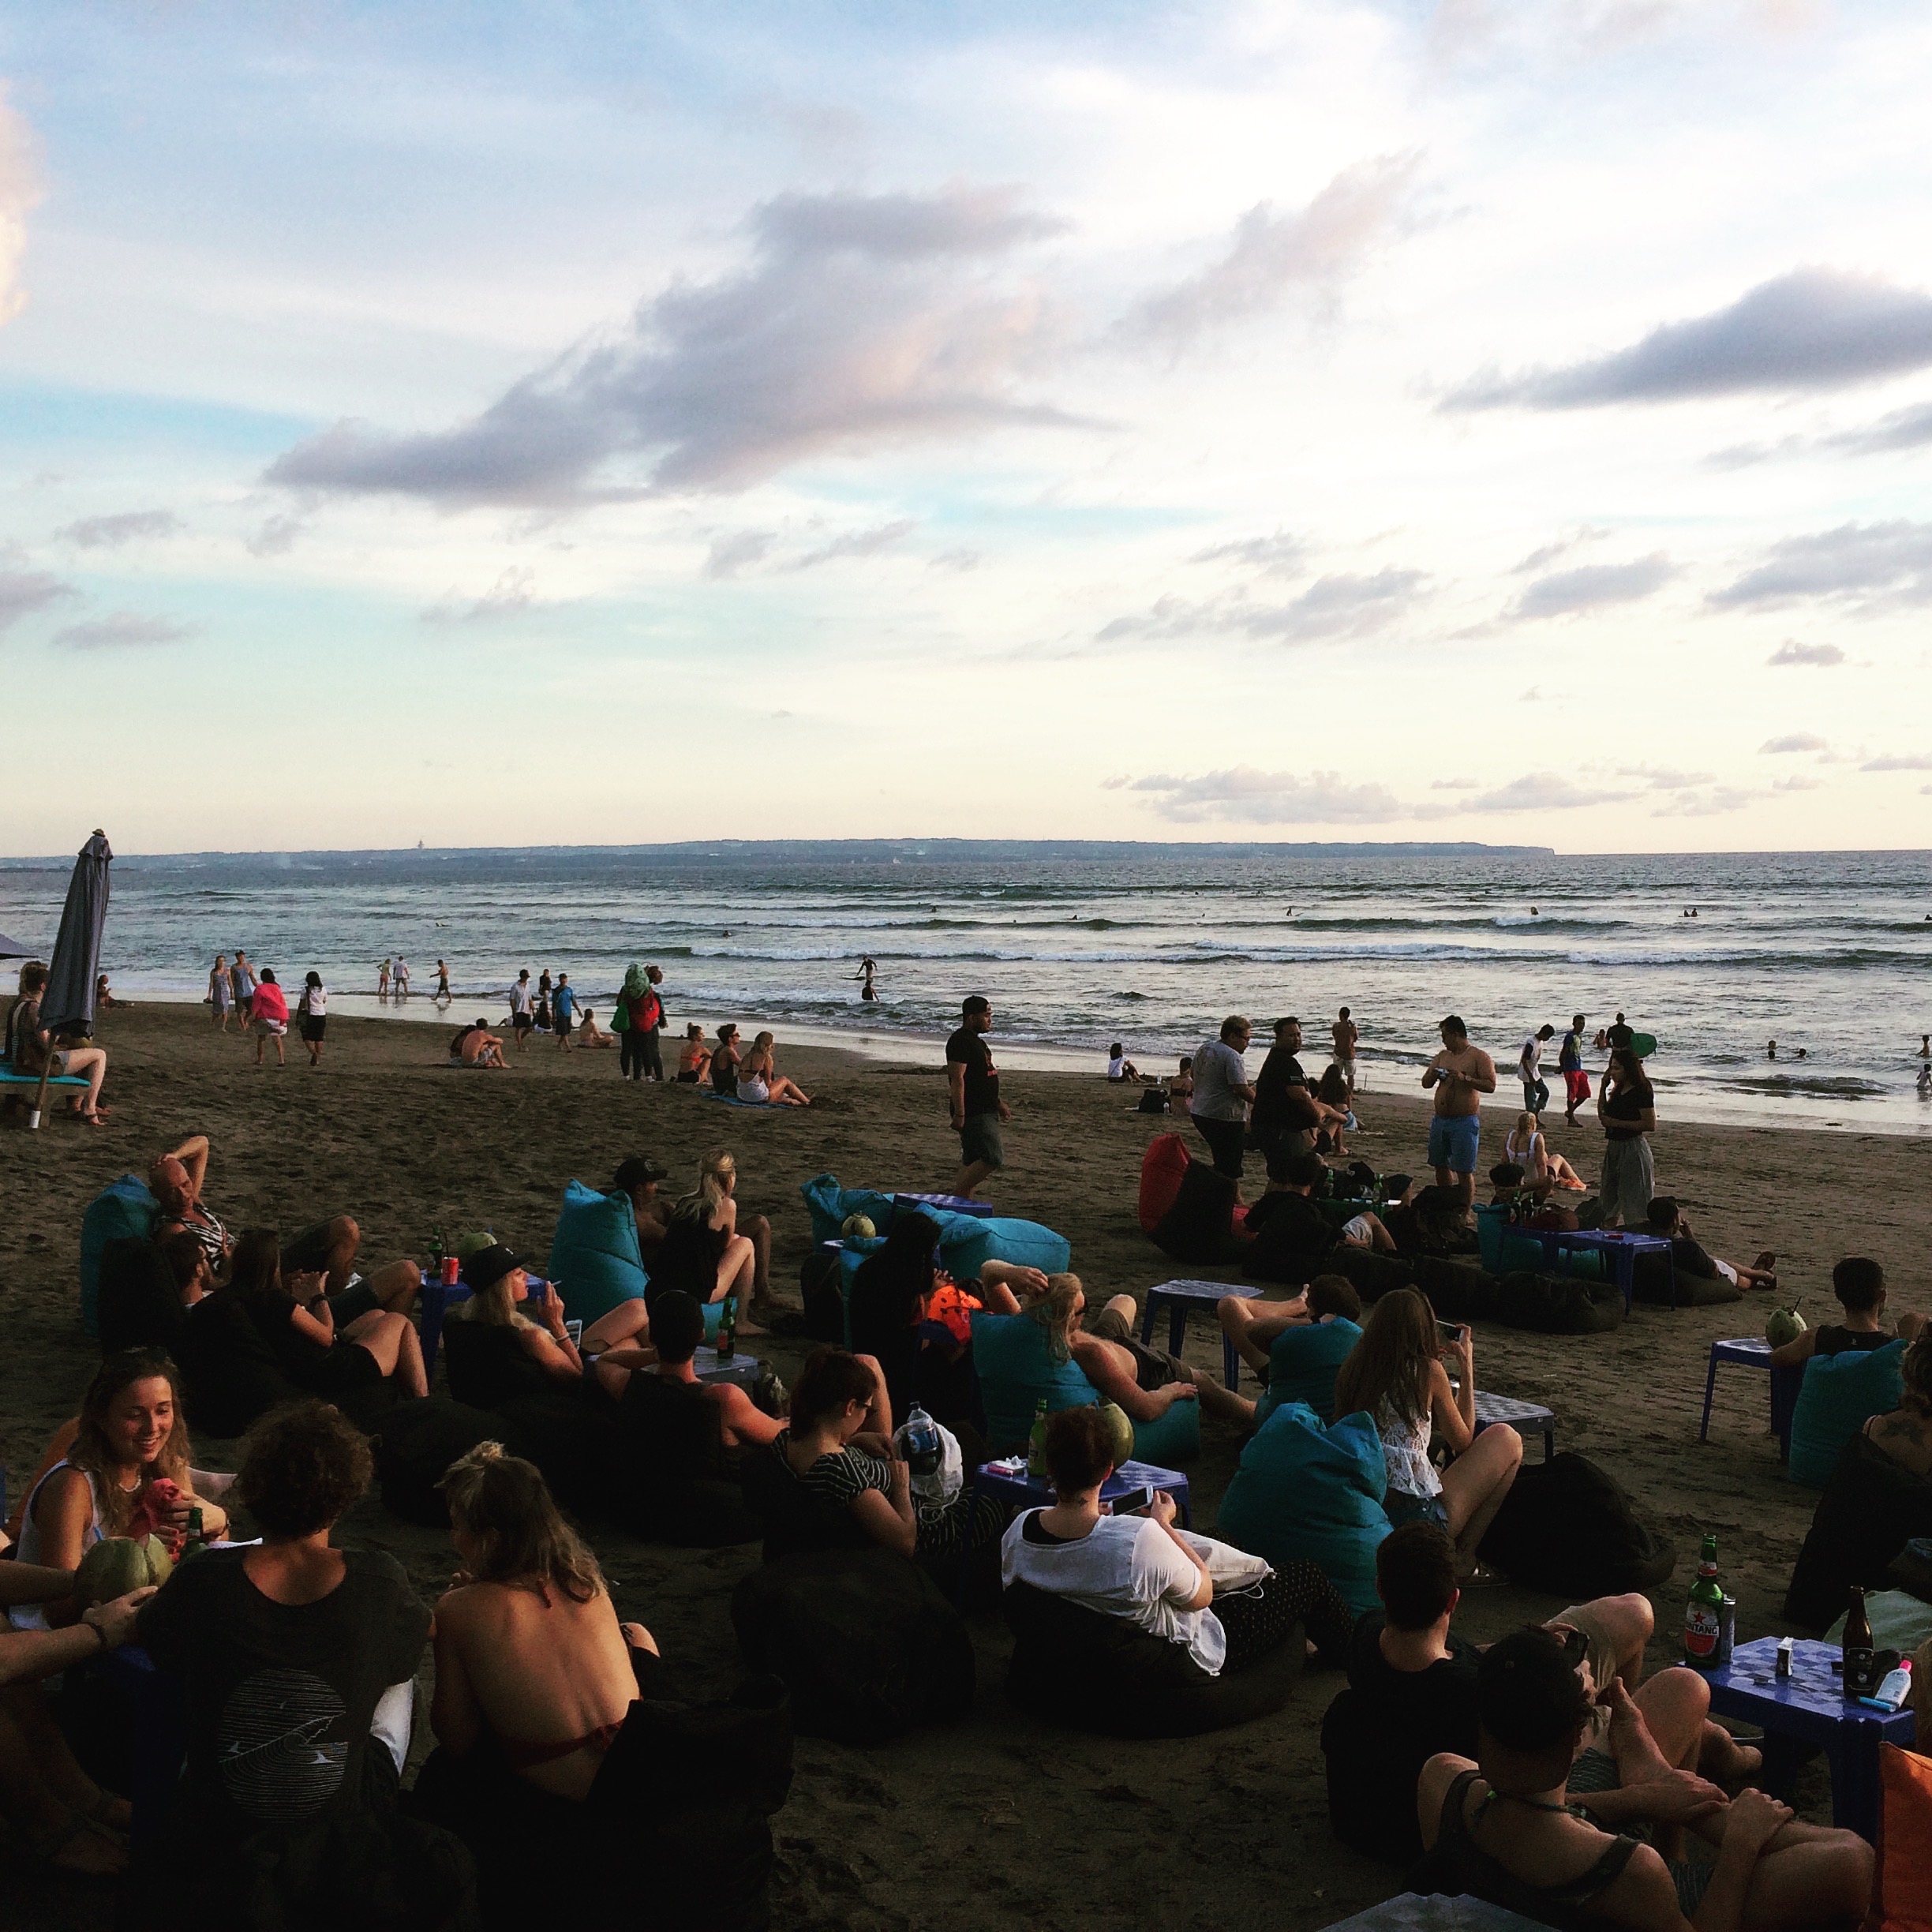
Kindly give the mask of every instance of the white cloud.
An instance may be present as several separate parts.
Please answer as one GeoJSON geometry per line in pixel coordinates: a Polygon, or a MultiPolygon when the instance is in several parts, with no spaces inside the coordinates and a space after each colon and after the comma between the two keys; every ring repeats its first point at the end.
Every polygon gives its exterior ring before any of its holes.
{"type": "Polygon", "coordinates": [[[1477,380],[1449,396],[1450,407],[1484,408],[1512,405],[1553,410],[1628,402],[1667,402],[1749,391],[1826,389],[1893,376],[1932,364],[1932,297],[1869,276],[1807,268],[1758,285],[1725,309],[1690,320],[1663,325],[1629,349],[1563,368],[1477,380]]]}
{"type": "Polygon", "coordinates": [[[83,650],[152,647],[178,642],[194,635],[194,627],[160,618],[128,611],[121,611],[66,627],[54,635],[54,643],[66,648],[83,650]]]}
{"type": "Polygon", "coordinates": [[[1279,529],[1271,536],[1224,542],[1196,552],[1189,560],[1196,564],[1233,562],[1249,565],[1265,574],[1297,576],[1305,573],[1309,547],[1302,539],[1279,529]]]}
{"type": "Polygon", "coordinates": [[[1381,823],[1406,815],[1390,789],[1379,784],[1348,784],[1333,772],[1316,772],[1305,777],[1290,772],[1265,772],[1245,766],[1189,778],[1160,775],[1140,778],[1125,788],[1152,796],[1152,808],[1160,817],[1178,822],[1220,822],[1261,825],[1352,823],[1381,823]]]}
{"type": "Polygon", "coordinates": [[[1624,564],[1580,566],[1544,576],[1529,584],[1506,615],[1511,621],[1522,622],[1574,615],[1589,610],[1629,603],[1649,597],[1679,574],[1679,567],[1661,552],[1624,564]]]}
{"type": "Polygon", "coordinates": [[[1626,801],[1635,795],[1631,791],[1582,787],[1558,773],[1544,772],[1526,774],[1479,796],[1466,810],[1485,813],[1574,810],[1608,803],[1626,801]]]}
{"type": "Polygon", "coordinates": [[[1821,736],[1809,733],[1795,733],[1781,736],[1765,741],[1759,748],[1761,753],[1778,754],[1829,750],[1829,740],[1821,736]]]}
{"type": "Polygon", "coordinates": [[[1878,773],[1906,771],[1932,770],[1932,754],[1883,754],[1866,760],[1859,768],[1861,771],[1878,773]]]}
{"type": "Polygon", "coordinates": [[[78,595],[73,587],[51,573],[32,571],[0,572],[0,634],[7,631],[23,619],[51,605],[78,595]]]}
{"type": "Polygon", "coordinates": [[[1807,644],[1788,639],[1767,658],[1766,664],[1773,667],[1803,666],[1824,668],[1842,665],[1846,657],[1841,648],[1830,644],[1807,644]]]}
{"type": "Polygon", "coordinates": [[[1180,351],[1218,328],[1267,313],[1297,291],[1325,294],[1354,269],[1388,230],[1417,170],[1416,156],[1380,156],[1357,164],[1335,177],[1305,208],[1282,215],[1267,201],[1256,204],[1237,223],[1229,246],[1220,259],[1195,275],[1140,302],[1119,325],[1121,335],[1180,351]]]}
{"type": "Polygon", "coordinates": [[[1795,774],[1775,780],[1772,787],[1773,792],[1807,792],[1822,788],[1824,781],[1804,774],[1795,774]]]}
{"type": "Polygon", "coordinates": [[[178,534],[184,526],[179,517],[163,508],[111,514],[80,519],[55,532],[56,536],[83,549],[112,549],[137,541],[165,538],[178,534]]]}
{"type": "Polygon", "coordinates": [[[1035,285],[994,280],[994,267],[1058,226],[1025,208],[1012,190],[953,187],[929,195],[786,195],[753,211],[751,264],[705,283],[678,283],[642,305],[627,330],[567,352],[517,383],[471,421],[442,432],[395,436],[346,421],[284,454],[267,471],[267,481],[310,491],[415,496],[451,509],[484,504],[567,506],[657,491],[739,491],[798,461],[1020,424],[1068,425],[1074,419],[1021,391],[1020,380],[1043,366],[1059,335],[1054,306],[1035,285]]]}
{"type": "Polygon", "coordinates": [[[1706,600],[1715,608],[1772,608],[1808,599],[1844,603],[1861,610],[1914,606],[1932,601],[1932,525],[1900,520],[1875,524],[1848,523],[1829,530],[1781,539],[1769,546],[1761,563],[1706,600]]]}
{"type": "Polygon", "coordinates": [[[1653,818],[1702,817],[1727,814],[1743,809],[1763,795],[1743,787],[1715,786],[1707,791],[1684,792],[1673,796],[1669,802],[1653,811],[1653,818]]]}
{"type": "Polygon", "coordinates": [[[1297,596],[1282,603],[1259,604],[1238,591],[1202,602],[1163,597],[1144,616],[1114,619],[1096,635],[1103,642],[1135,637],[1160,639],[1218,633],[1292,643],[1370,635],[1385,629],[1406,613],[1423,593],[1426,578],[1422,572],[1389,567],[1372,574],[1339,573],[1322,576],[1297,596]]]}
{"type": "Polygon", "coordinates": [[[466,598],[454,590],[421,613],[424,622],[439,625],[487,623],[519,616],[529,611],[534,601],[535,571],[530,566],[506,567],[490,588],[475,598],[466,598]]]}
{"type": "Polygon", "coordinates": [[[264,558],[283,555],[290,551],[306,528],[306,519],[300,515],[279,513],[268,516],[252,535],[245,540],[246,548],[253,556],[264,558]]]}
{"type": "Polygon", "coordinates": [[[880,555],[897,546],[915,528],[914,520],[902,519],[838,536],[819,548],[800,556],[785,567],[793,571],[809,570],[837,560],[867,558],[880,555]]]}
{"type": "Polygon", "coordinates": [[[704,576],[716,580],[728,579],[762,561],[777,542],[776,533],[765,530],[747,530],[714,538],[710,546],[704,567],[704,576]]]}

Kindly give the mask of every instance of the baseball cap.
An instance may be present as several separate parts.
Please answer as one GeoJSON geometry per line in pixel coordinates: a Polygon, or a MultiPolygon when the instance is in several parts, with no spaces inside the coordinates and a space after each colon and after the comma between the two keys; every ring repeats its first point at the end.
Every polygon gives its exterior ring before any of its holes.
{"type": "Polygon", "coordinates": [[[1481,1728],[1503,1746],[1523,1750],[1540,1750],[1569,1735],[1587,1714],[1590,1703],[1577,1668],[1587,1642],[1571,1642],[1544,1627],[1532,1627],[1511,1633],[1483,1654],[1477,1671],[1477,1714],[1481,1728]]]}
{"type": "Polygon", "coordinates": [[[468,1258],[464,1265],[463,1277],[474,1293],[488,1289],[513,1271],[526,1265],[522,1258],[507,1245],[498,1242],[482,1249],[468,1258]]]}
{"type": "Polygon", "coordinates": [[[634,1155],[627,1159],[619,1165],[614,1174],[612,1185],[618,1190],[627,1193],[635,1187],[652,1183],[661,1183],[670,1178],[670,1170],[647,1157],[634,1155]]]}

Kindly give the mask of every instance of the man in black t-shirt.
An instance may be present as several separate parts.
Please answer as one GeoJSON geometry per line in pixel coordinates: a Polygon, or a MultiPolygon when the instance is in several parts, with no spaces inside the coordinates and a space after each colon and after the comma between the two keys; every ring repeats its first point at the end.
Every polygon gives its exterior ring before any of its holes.
{"type": "Polygon", "coordinates": [[[976,994],[962,1002],[962,1024],[947,1039],[945,1058],[949,1086],[950,1125],[960,1137],[961,1166],[951,1190],[955,1196],[972,1199],[978,1186],[1005,1163],[1001,1125],[1011,1119],[1010,1110],[999,1098],[998,1075],[984,1038],[993,1024],[990,1002],[976,994]]]}

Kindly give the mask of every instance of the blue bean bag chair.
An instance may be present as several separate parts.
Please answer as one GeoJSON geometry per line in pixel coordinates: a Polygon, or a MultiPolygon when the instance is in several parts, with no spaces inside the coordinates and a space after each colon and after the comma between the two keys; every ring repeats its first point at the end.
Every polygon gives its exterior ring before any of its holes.
{"type": "MultiPolygon", "coordinates": [[[[1099,1394],[1075,1361],[1054,1362],[1043,1329],[1028,1316],[979,1312],[972,1316],[973,1360],[986,1411],[987,1440],[996,1453],[1007,1453],[1028,1445],[1038,1402],[1044,1398],[1050,1412],[1098,1403],[1099,1394]]],[[[1135,1422],[1133,1455],[1136,1460],[1170,1468],[1198,1455],[1200,1444],[1199,1402],[1176,1402],[1165,1415],[1150,1423],[1135,1422]]]]}
{"type": "Polygon", "coordinates": [[[80,1258],[80,1312],[85,1333],[97,1338],[102,1256],[110,1241],[126,1239],[145,1241],[152,1237],[160,1207],[140,1176],[129,1172],[111,1183],[89,1204],[84,1215],[80,1258]]]}
{"type": "Polygon", "coordinates": [[[567,1316],[591,1324],[625,1301],[642,1298],[647,1285],[631,1203],[623,1193],[600,1194],[574,1179],[567,1181],[547,1263],[549,1277],[558,1284],[567,1316]]]}
{"type": "Polygon", "coordinates": [[[1066,1271],[1071,1262],[1071,1245],[1065,1238],[1040,1224],[1022,1219],[998,1216],[982,1218],[950,1214],[934,1217],[941,1221],[941,1261],[957,1281],[964,1283],[977,1277],[983,1264],[990,1259],[1036,1268],[1048,1275],[1066,1271]]]}
{"type": "Polygon", "coordinates": [[[1901,1392],[1900,1365],[1908,1345],[1900,1339],[1878,1350],[1813,1357],[1806,1367],[1803,1382],[1792,1417],[1788,1468],[1792,1481],[1821,1488],[1829,1482],[1842,1450],[1870,1417],[1897,1408],[1901,1392]]]}
{"type": "Polygon", "coordinates": [[[1239,1466],[1222,1500],[1215,1535],[1280,1567],[1291,1560],[1313,1560],[1358,1614],[1377,1608],[1375,1552],[1391,1528],[1383,1506],[1387,1481],[1383,1445],[1371,1417],[1358,1411],[1327,1425],[1306,1404],[1292,1402],[1275,1408],[1243,1451],[1239,1466]]]}
{"type": "Polygon", "coordinates": [[[1256,1426],[1281,1406],[1300,1402],[1312,1408],[1325,1424],[1332,1420],[1335,1383],[1339,1370],[1363,1332],[1356,1322],[1339,1316],[1330,1321],[1290,1328],[1277,1337],[1271,1346],[1268,1383],[1256,1402],[1256,1426]]]}
{"type": "Polygon", "coordinates": [[[841,1238],[845,1219],[855,1213],[864,1214],[874,1222],[877,1234],[882,1237],[890,1229],[895,1211],[893,1195],[874,1190],[841,1189],[834,1175],[826,1172],[802,1185],[799,1190],[810,1212],[814,1245],[841,1238]]]}

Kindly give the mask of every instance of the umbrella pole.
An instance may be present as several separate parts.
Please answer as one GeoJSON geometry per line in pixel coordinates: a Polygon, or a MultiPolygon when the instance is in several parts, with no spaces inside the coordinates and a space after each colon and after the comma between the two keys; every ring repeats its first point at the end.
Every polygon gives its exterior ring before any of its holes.
{"type": "Polygon", "coordinates": [[[28,1129],[37,1130],[41,1126],[49,1079],[51,1071],[53,1050],[50,1043],[47,1057],[43,1069],[32,1108],[30,1111],[28,1129]]]}

